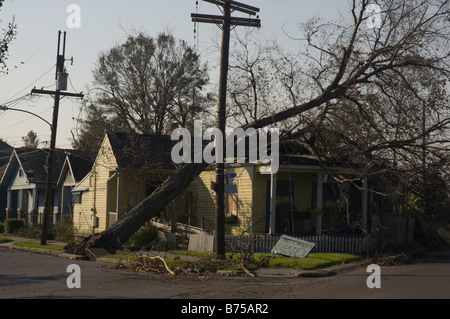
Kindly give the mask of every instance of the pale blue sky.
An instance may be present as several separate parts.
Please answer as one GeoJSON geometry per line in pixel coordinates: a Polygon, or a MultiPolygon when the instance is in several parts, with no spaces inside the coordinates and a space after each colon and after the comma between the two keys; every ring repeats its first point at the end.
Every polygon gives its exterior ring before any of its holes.
{"type": "MultiPolygon", "coordinates": [[[[74,57],[74,65],[65,62],[73,87],[69,84],[68,91],[86,91],[86,87],[91,81],[91,74],[100,51],[109,49],[116,44],[122,43],[133,30],[141,31],[152,36],[169,29],[178,38],[186,40],[190,45],[195,45],[193,29],[190,14],[196,12],[196,0],[11,0],[6,0],[0,14],[2,29],[14,16],[19,31],[16,40],[11,44],[8,65],[11,72],[7,75],[0,75],[0,105],[29,93],[34,86],[38,88],[46,87],[50,90],[54,89],[57,37],[58,30],[67,31],[66,58],[74,57]],[[65,11],[70,4],[78,4],[81,9],[81,29],[71,29],[67,27],[66,21],[70,14],[65,11]]],[[[299,42],[288,39],[285,32],[295,35],[299,23],[318,15],[332,18],[347,10],[349,1],[343,0],[243,0],[242,2],[261,8],[260,17],[262,21],[261,34],[270,39],[276,39],[284,46],[293,49],[300,46],[299,42]]],[[[34,129],[41,141],[50,141],[50,127],[43,121],[26,113],[12,111],[0,112],[0,137],[14,146],[23,146],[21,137],[26,135],[29,130],[34,129]]],[[[56,146],[60,148],[70,148],[71,129],[75,132],[76,121],[72,119],[79,116],[80,101],[66,99],[61,101],[56,146]]],[[[217,26],[208,24],[201,24],[199,31],[199,49],[205,62],[214,63],[217,53],[212,44],[220,39],[220,32],[217,26]]],[[[53,102],[52,97],[42,96],[12,104],[16,108],[27,110],[37,114],[51,122],[53,102]]],[[[199,13],[220,14],[219,9],[212,4],[199,0],[199,13]]]]}

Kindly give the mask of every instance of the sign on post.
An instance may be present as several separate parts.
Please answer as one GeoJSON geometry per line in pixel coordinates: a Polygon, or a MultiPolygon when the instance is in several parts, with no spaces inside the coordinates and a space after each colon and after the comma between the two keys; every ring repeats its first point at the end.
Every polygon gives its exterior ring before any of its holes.
{"type": "Polygon", "coordinates": [[[272,250],[272,254],[278,254],[286,256],[295,257],[302,257],[300,258],[306,257],[309,253],[314,247],[315,243],[310,242],[293,237],[288,236],[283,234],[277,243],[272,250]]]}

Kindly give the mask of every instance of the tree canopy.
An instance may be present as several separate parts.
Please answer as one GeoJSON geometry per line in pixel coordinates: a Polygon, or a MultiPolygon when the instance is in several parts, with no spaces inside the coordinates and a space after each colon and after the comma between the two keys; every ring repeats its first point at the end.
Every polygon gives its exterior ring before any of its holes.
{"type": "MultiPolygon", "coordinates": [[[[9,45],[13,40],[15,37],[17,32],[16,29],[15,19],[13,18],[11,22],[10,21],[6,27],[2,29],[2,33],[0,35],[0,73],[7,73],[8,71],[7,65],[6,62],[8,55],[9,45]]],[[[3,6],[4,0],[0,0],[0,12],[2,7],[3,6]]],[[[0,20],[0,24],[2,22],[1,18],[0,20]]]]}
{"type": "Polygon", "coordinates": [[[205,104],[206,96],[203,91],[209,80],[206,64],[201,63],[199,55],[185,41],[177,40],[169,33],[161,33],[155,38],[140,33],[134,36],[129,36],[125,43],[116,46],[104,52],[100,53],[96,67],[93,71],[94,80],[84,107],[85,117],[81,122],[81,128],[80,133],[74,144],[76,148],[97,148],[105,131],[117,131],[147,134],[164,134],[168,124],[175,123],[183,127],[192,125],[194,118],[202,116],[206,111],[205,104]]]}

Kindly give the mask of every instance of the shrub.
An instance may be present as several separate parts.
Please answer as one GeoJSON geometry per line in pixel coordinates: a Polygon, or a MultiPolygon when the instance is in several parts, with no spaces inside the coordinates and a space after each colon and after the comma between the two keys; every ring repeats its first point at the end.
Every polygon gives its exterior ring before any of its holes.
{"type": "Polygon", "coordinates": [[[41,235],[42,229],[35,226],[31,227],[28,227],[24,226],[14,231],[14,235],[15,235],[19,237],[35,239],[39,239],[41,235]]]}
{"type": "Polygon", "coordinates": [[[4,225],[1,221],[0,223],[0,233],[4,233],[5,232],[4,225]]]}
{"type": "Polygon", "coordinates": [[[5,222],[5,232],[8,233],[12,234],[21,228],[24,227],[25,224],[23,219],[6,219],[5,222]]]}
{"type": "Polygon", "coordinates": [[[151,223],[147,223],[147,224],[140,228],[137,232],[132,235],[125,245],[131,247],[148,247],[152,245],[155,241],[157,238],[157,229],[151,223]]]}
{"type": "Polygon", "coordinates": [[[68,216],[64,216],[62,219],[55,223],[56,224],[52,227],[52,231],[55,240],[63,242],[68,242],[73,240],[74,239],[75,231],[72,218],[68,216]]]}

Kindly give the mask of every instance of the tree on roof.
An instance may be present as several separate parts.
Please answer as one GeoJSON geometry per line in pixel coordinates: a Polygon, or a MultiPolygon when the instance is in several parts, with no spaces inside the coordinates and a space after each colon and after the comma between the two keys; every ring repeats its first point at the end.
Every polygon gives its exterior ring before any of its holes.
{"type": "MultiPolygon", "coordinates": [[[[411,85],[416,83],[409,78],[409,73],[413,70],[435,74],[434,79],[449,81],[450,77],[449,32],[449,1],[445,0],[398,0],[378,2],[383,11],[381,16],[372,17],[367,15],[369,0],[353,0],[350,6],[346,22],[328,23],[313,19],[304,25],[306,50],[295,57],[302,56],[301,68],[293,72],[282,72],[288,91],[299,86],[292,86],[295,80],[305,78],[315,87],[299,100],[293,99],[291,105],[266,116],[247,121],[242,128],[263,128],[287,120],[308,114],[316,115],[307,123],[318,125],[323,114],[339,116],[346,113],[351,107],[360,111],[360,115],[354,119],[376,119],[387,128],[393,119],[376,113],[377,102],[392,101],[394,92],[400,92],[391,81],[395,76],[404,84],[403,88],[430,108],[435,107],[420,94],[427,96],[426,90],[416,89],[425,87],[411,85]],[[326,113],[332,106],[339,106],[339,111],[334,113],[326,113]],[[374,26],[373,21],[380,23],[374,26]],[[364,117],[371,114],[375,117],[364,117]]],[[[158,213],[174,198],[190,184],[192,180],[208,166],[205,162],[184,165],[156,189],[153,193],[134,208],[123,218],[101,233],[70,244],[66,247],[67,251],[84,254],[87,247],[100,247],[113,250],[118,248],[147,221],[158,213]]],[[[382,143],[383,131],[376,131],[380,126],[370,122],[352,126],[342,135],[338,142],[348,142],[347,147],[355,147],[357,151],[377,150],[381,152],[391,150],[395,146],[400,150],[403,146],[407,147],[413,143],[427,145],[428,133],[443,131],[445,139],[438,141],[433,140],[433,145],[442,145],[448,149],[449,117],[448,108],[443,112],[437,112],[439,125],[435,126],[427,126],[415,135],[405,139],[391,140],[387,143],[382,143]],[[369,147],[358,136],[374,132],[380,135],[380,140],[369,147]],[[356,142],[351,137],[355,130],[359,130],[356,142]]],[[[278,61],[289,69],[289,60],[282,56],[278,61]]],[[[448,158],[448,151],[443,158],[448,158]]],[[[418,115],[409,113],[408,116],[418,115]]]]}

